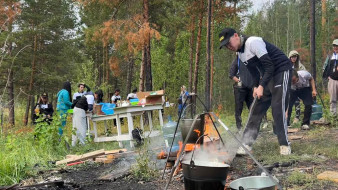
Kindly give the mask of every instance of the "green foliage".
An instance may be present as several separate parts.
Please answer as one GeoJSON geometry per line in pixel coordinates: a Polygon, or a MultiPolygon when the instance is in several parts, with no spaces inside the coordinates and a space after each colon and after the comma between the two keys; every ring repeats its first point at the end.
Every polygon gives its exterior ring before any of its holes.
{"type": "Polygon", "coordinates": [[[292,175],[289,175],[287,179],[288,183],[290,183],[296,185],[303,185],[309,183],[313,183],[315,179],[310,175],[308,174],[297,171],[294,171],[290,174],[292,175]]]}
{"type": "Polygon", "coordinates": [[[52,117],[53,120],[52,120],[49,125],[48,123],[43,116],[41,116],[35,121],[37,122],[35,127],[34,130],[34,136],[36,141],[42,146],[47,146],[54,147],[58,145],[62,138],[62,137],[55,134],[58,134],[58,130],[61,125],[61,123],[60,116],[57,114],[52,117]]]}
{"type": "Polygon", "coordinates": [[[150,150],[148,148],[149,143],[148,140],[145,140],[143,145],[140,147],[139,148],[138,152],[139,154],[137,158],[136,159],[136,163],[132,168],[132,172],[133,176],[139,180],[148,181],[156,177],[158,174],[155,163],[151,160],[151,156],[152,154],[150,150]]]}

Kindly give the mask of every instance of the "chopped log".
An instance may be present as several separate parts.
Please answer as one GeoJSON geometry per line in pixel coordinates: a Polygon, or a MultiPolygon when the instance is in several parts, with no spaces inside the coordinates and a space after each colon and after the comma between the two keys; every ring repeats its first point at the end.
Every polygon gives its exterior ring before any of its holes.
{"type": "Polygon", "coordinates": [[[338,172],[332,171],[326,171],[322,173],[318,175],[317,174],[317,179],[322,180],[327,180],[331,181],[336,182],[338,183],[338,172]]]}
{"type": "Polygon", "coordinates": [[[81,161],[96,157],[97,156],[105,154],[105,153],[104,149],[100,149],[102,150],[99,150],[91,152],[81,155],[80,155],[77,157],[70,158],[62,160],[56,162],[56,165],[59,165],[68,163],[81,161]]]}
{"type": "Polygon", "coordinates": [[[107,163],[112,163],[113,161],[113,159],[105,158],[97,158],[96,157],[95,162],[100,163],[109,164],[107,163]]]}

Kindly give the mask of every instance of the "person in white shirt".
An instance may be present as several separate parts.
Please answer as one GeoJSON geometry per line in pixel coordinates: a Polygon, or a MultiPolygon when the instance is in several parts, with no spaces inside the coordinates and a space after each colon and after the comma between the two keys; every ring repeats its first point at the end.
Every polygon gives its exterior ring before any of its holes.
{"type": "MultiPolygon", "coordinates": [[[[121,101],[120,90],[121,89],[116,89],[114,94],[111,99],[112,103],[114,103],[116,106],[117,108],[117,103],[120,99],[121,101]]],[[[117,126],[116,119],[112,120],[114,121],[114,126],[117,126]]],[[[120,118],[121,124],[123,124],[123,118],[120,118]]]]}
{"type": "Polygon", "coordinates": [[[136,88],[131,92],[133,93],[129,93],[127,97],[127,100],[134,99],[138,99],[137,94],[136,96],[137,88],[136,88]]]}
{"type": "Polygon", "coordinates": [[[90,92],[87,92],[85,96],[86,96],[87,101],[88,105],[88,111],[92,111],[93,110],[94,100],[95,99],[94,96],[93,92],[89,91],[90,92]]]}
{"type": "Polygon", "coordinates": [[[289,126],[290,124],[290,119],[292,111],[292,107],[295,102],[297,99],[301,99],[303,102],[305,106],[304,115],[301,128],[304,130],[308,130],[309,128],[310,123],[310,119],[312,111],[313,97],[317,96],[314,79],[308,71],[302,70],[299,71],[293,70],[292,76],[292,80],[290,94],[290,99],[287,114],[287,121],[289,126]]]}
{"type": "Polygon", "coordinates": [[[74,93],[73,98],[73,100],[79,99],[80,98],[88,92],[92,91],[91,90],[90,87],[88,87],[85,83],[82,83],[78,84],[78,92],[74,93]],[[84,88],[88,89],[86,90],[88,91],[84,91],[84,88]]]}
{"type": "Polygon", "coordinates": [[[116,89],[114,93],[114,94],[111,99],[112,103],[117,104],[117,101],[121,100],[121,96],[119,95],[120,93],[120,89],[116,89]]]}

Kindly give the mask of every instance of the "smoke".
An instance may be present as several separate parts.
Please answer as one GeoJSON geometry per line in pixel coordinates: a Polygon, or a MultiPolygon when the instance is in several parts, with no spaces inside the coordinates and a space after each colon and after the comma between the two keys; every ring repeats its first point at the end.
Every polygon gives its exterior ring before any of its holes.
{"type": "Polygon", "coordinates": [[[199,165],[198,163],[212,163],[216,164],[218,163],[222,163],[230,165],[236,155],[236,151],[237,151],[239,145],[232,139],[228,139],[224,142],[224,146],[222,143],[219,139],[211,142],[206,142],[199,148],[194,151],[187,153],[184,157],[183,161],[187,161],[189,164],[193,153],[193,158],[192,160],[196,163],[194,164],[199,165]]]}

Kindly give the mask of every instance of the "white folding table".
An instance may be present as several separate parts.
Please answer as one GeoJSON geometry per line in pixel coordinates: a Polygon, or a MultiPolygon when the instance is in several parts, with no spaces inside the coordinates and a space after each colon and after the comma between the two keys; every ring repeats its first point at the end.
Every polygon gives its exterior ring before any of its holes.
{"type": "Polygon", "coordinates": [[[143,137],[152,137],[157,136],[161,134],[159,130],[153,130],[153,127],[151,111],[158,110],[159,116],[160,126],[163,127],[163,123],[162,110],[163,109],[162,104],[153,104],[155,105],[133,106],[118,107],[114,109],[114,115],[87,115],[88,130],[90,129],[89,122],[90,119],[93,123],[93,131],[89,131],[95,135],[94,142],[118,141],[120,147],[123,147],[122,141],[130,140],[130,146],[132,147],[134,146],[133,142],[132,131],[134,129],[133,120],[133,116],[140,115],[140,126],[143,131],[143,137]],[[103,137],[99,137],[97,131],[97,126],[96,121],[105,121],[105,133],[108,127],[106,121],[116,119],[117,129],[117,135],[107,136],[103,137]],[[127,118],[128,128],[128,133],[122,135],[120,118],[127,118]],[[144,131],[143,120],[143,112],[147,112],[149,123],[150,131],[144,131]]]}

